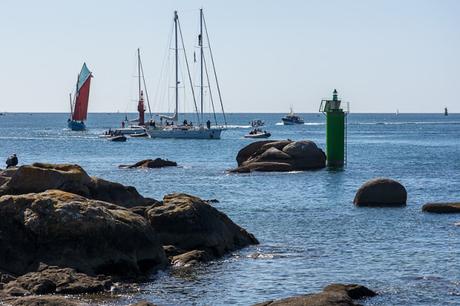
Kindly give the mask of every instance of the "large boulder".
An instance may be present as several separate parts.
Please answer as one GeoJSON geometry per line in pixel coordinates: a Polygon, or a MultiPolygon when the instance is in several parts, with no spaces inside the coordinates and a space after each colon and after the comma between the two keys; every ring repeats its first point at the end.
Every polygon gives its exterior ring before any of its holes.
{"type": "Polygon", "coordinates": [[[132,276],[162,265],[166,262],[166,257],[154,231],[147,221],[141,216],[119,206],[96,200],[91,200],[81,196],[57,190],[50,190],[45,192],[20,195],[8,195],[0,197],[0,265],[0,269],[18,275],[37,270],[40,263],[57,266],[74,268],[81,272],[91,275],[101,273],[125,277],[132,276]]]}
{"type": "Polygon", "coordinates": [[[149,159],[143,160],[131,165],[121,165],[118,167],[123,168],[129,168],[127,169],[136,168],[155,168],[172,167],[176,167],[177,163],[173,161],[166,160],[159,158],[154,159],[156,160],[149,159]]]}
{"type": "Polygon", "coordinates": [[[147,211],[146,215],[152,227],[157,234],[162,245],[166,246],[173,251],[169,251],[169,255],[175,255],[174,259],[175,263],[179,265],[194,261],[204,261],[221,256],[228,252],[253,244],[259,243],[256,238],[245,230],[237,225],[227,216],[199,198],[185,194],[171,194],[164,197],[162,205],[156,205],[147,211]],[[204,252],[198,252],[190,253],[181,257],[176,256],[195,250],[204,252]]]}
{"type": "Polygon", "coordinates": [[[354,199],[354,204],[358,206],[380,207],[391,206],[389,207],[401,206],[405,206],[407,199],[407,192],[404,186],[400,183],[394,180],[387,178],[375,178],[364,183],[358,190],[354,199]]]}
{"type": "Polygon", "coordinates": [[[371,297],[377,295],[375,292],[363,286],[354,284],[346,285],[348,284],[333,284],[324,288],[322,292],[291,297],[278,300],[273,300],[255,304],[255,306],[359,306],[360,304],[356,303],[355,300],[371,297]]]}
{"type": "Polygon", "coordinates": [[[442,214],[455,213],[460,213],[460,202],[454,202],[452,203],[428,203],[424,205],[423,204],[422,210],[423,212],[436,213],[442,214]]]}
{"type": "Polygon", "coordinates": [[[10,169],[0,172],[0,195],[14,195],[30,193],[37,193],[52,189],[57,189],[77,194],[92,199],[104,201],[126,207],[145,206],[155,203],[156,201],[152,199],[142,197],[134,187],[128,186],[94,177],[90,177],[80,166],[68,164],[51,164],[35,163],[31,165],[27,165],[14,169],[10,169]]]}
{"type": "Polygon", "coordinates": [[[296,141],[287,140],[283,141],[260,141],[252,143],[240,150],[236,158],[238,164],[237,168],[230,170],[230,172],[242,173],[254,171],[300,171],[324,168],[326,165],[326,157],[324,152],[312,141],[296,141]]]}
{"type": "Polygon", "coordinates": [[[275,142],[270,140],[266,140],[264,141],[257,141],[249,144],[239,151],[236,158],[238,165],[239,166],[251,156],[256,152],[260,150],[263,145],[268,143],[272,143],[275,142]]]}

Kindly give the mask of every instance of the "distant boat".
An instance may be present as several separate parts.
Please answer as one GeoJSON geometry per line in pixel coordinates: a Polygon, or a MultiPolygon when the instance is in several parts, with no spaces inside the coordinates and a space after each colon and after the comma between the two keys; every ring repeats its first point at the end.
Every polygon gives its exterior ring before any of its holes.
{"type": "Polygon", "coordinates": [[[446,106],[444,110],[444,115],[447,116],[448,116],[448,110],[446,106]]]}
{"type": "Polygon", "coordinates": [[[92,74],[84,63],[80,72],[78,75],[76,86],[76,91],[72,100],[72,94],[70,94],[70,106],[71,110],[70,117],[68,120],[68,126],[71,130],[76,131],[82,131],[86,129],[85,123],[83,122],[87,119],[88,103],[89,101],[90,85],[92,74]]]}
{"type": "Polygon", "coordinates": [[[265,122],[263,120],[259,119],[255,119],[250,122],[251,126],[252,127],[256,128],[257,127],[264,126],[265,122]]]}
{"type": "Polygon", "coordinates": [[[398,117],[399,113],[399,109],[396,110],[396,114],[398,117]]]}
{"type": "Polygon", "coordinates": [[[284,117],[282,119],[284,125],[289,125],[304,124],[304,119],[294,114],[293,110],[291,107],[290,111],[291,112],[284,117]]]}

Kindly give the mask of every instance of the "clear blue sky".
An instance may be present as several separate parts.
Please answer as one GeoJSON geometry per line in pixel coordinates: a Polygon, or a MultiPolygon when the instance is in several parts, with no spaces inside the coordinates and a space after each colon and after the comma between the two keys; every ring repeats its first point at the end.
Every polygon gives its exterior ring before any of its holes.
{"type": "Polygon", "coordinates": [[[343,99],[351,102],[351,110],[356,112],[441,112],[446,105],[451,112],[460,112],[460,1],[450,0],[313,1],[246,1],[242,0],[226,1],[207,0],[161,1],[147,0],[125,1],[80,0],[76,1],[50,0],[33,1],[0,0],[0,111],[46,112],[68,112],[68,93],[73,89],[77,74],[85,60],[94,74],[89,111],[94,112],[135,111],[134,95],[135,91],[135,55],[137,47],[141,47],[150,96],[154,96],[171,26],[173,9],[179,11],[189,53],[192,55],[194,38],[197,28],[198,8],[204,7],[226,108],[230,112],[287,112],[291,104],[296,112],[316,112],[321,98],[329,96],[333,88],[337,88],[343,99]]]}

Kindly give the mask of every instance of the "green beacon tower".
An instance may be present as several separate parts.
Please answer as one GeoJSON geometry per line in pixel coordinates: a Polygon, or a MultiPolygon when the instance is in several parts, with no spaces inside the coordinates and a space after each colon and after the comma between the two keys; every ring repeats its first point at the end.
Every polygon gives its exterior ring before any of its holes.
{"type": "Polygon", "coordinates": [[[344,111],[341,105],[341,100],[338,99],[338,94],[336,89],[334,89],[332,100],[321,100],[320,111],[326,115],[326,147],[327,167],[340,168],[346,164],[346,139],[347,135],[346,126],[346,122],[348,111],[344,111]]]}

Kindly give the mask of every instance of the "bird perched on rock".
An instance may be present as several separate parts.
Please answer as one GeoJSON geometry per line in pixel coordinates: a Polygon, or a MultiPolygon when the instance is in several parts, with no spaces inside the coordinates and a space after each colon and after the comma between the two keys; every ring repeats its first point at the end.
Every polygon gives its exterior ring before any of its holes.
{"type": "Polygon", "coordinates": [[[13,154],[13,155],[7,158],[6,163],[7,168],[8,168],[12,167],[17,166],[18,162],[18,159],[16,155],[17,154],[13,154]]]}

